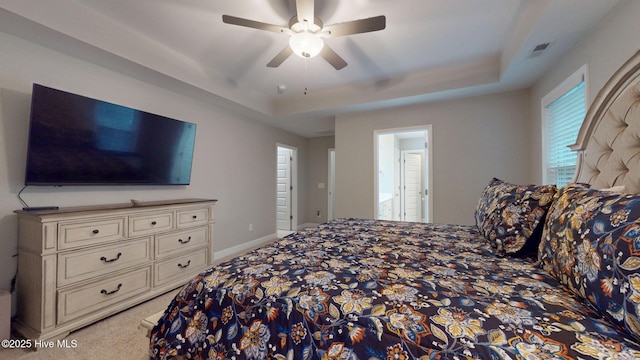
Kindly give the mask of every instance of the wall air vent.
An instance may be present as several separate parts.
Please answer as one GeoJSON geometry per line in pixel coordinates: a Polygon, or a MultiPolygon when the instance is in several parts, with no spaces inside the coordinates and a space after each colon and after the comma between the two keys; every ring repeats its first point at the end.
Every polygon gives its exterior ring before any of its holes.
{"type": "Polygon", "coordinates": [[[541,55],[550,45],[550,43],[543,43],[536,45],[529,55],[529,57],[536,57],[541,55]]]}

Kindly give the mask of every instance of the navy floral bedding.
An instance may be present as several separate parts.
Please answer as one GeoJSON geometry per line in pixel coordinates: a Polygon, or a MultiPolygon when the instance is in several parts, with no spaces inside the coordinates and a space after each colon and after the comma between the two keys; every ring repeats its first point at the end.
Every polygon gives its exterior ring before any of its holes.
{"type": "Polygon", "coordinates": [[[170,304],[151,334],[150,358],[225,359],[589,359],[640,359],[640,345],[619,328],[615,328],[592,307],[572,295],[558,282],[527,257],[496,257],[494,246],[472,226],[446,225],[354,219],[339,219],[294,234],[205,271],[184,287],[170,304]]]}

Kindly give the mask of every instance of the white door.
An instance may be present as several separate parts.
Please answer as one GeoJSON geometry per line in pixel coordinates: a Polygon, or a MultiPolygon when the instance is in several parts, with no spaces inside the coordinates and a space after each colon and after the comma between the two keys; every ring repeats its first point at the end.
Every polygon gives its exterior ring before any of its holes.
{"type": "Polygon", "coordinates": [[[276,202],[277,230],[292,230],[292,208],[291,210],[292,194],[291,167],[293,154],[291,149],[282,147],[278,147],[277,152],[277,191],[276,202]]]}
{"type": "Polygon", "coordinates": [[[422,164],[423,162],[421,153],[403,153],[402,169],[402,201],[403,207],[402,216],[404,221],[411,221],[415,222],[422,221],[422,164]]]}

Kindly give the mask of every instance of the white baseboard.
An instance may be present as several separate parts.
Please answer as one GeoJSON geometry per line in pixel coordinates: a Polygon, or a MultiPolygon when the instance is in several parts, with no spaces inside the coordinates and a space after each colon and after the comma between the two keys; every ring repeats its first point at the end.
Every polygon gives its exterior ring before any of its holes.
{"type": "Polygon", "coordinates": [[[225,249],[218,251],[214,252],[214,261],[220,260],[229,257],[239,255],[248,251],[254,248],[269,242],[276,239],[276,234],[272,234],[254,240],[225,249]]]}
{"type": "MultiPolygon", "coordinates": [[[[277,238],[277,234],[274,233],[254,240],[225,249],[218,251],[214,252],[214,261],[233,256],[239,255],[259,246],[269,242],[277,238]]],[[[314,227],[320,224],[318,223],[306,223],[298,225],[297,229],[302,230],[306,228],[314,227]]]]}
{"type": "Polygon", "coordinates": [[[313,227],[314,227],[320,224],[318,223],[303,223],[305,224],[298,225],[298,230],[302,230],[306,228],[313,227]]]}

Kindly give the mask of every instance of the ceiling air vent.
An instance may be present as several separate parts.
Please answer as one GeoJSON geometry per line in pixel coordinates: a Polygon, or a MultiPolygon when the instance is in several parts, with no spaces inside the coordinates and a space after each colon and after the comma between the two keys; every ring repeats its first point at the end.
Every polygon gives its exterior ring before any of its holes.
{"type": "Polygon", "coordinates": [[[542,43],[535,46],[535,47],[530,54],[529,57],[535,57],[539,56],[549,47],[550,43],[542,43]]]}

